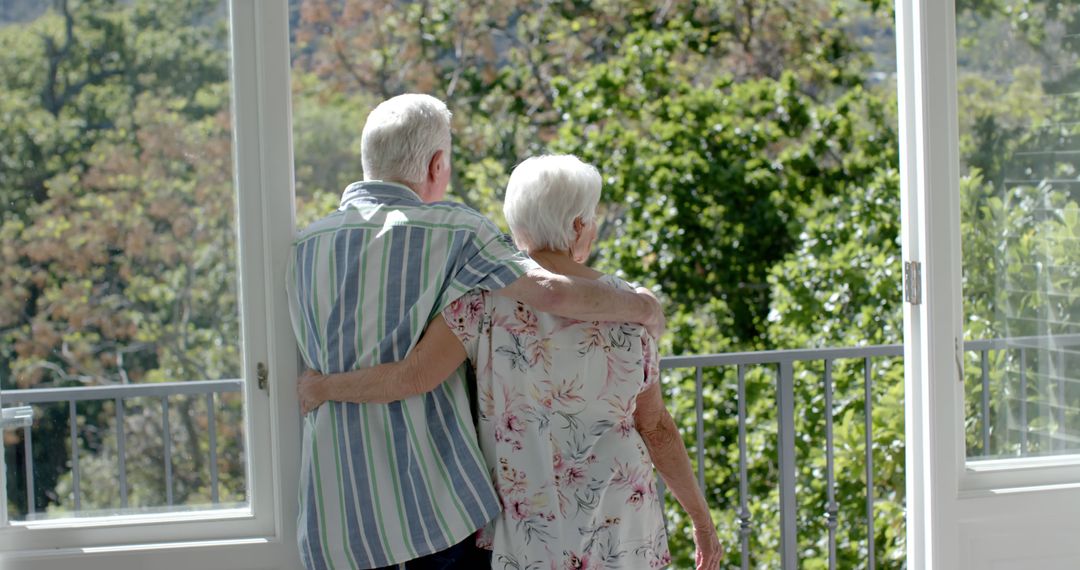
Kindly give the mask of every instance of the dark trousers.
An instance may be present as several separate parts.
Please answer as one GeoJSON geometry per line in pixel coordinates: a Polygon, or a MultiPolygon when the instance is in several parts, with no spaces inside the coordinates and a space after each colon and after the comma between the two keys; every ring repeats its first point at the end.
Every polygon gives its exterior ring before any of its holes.
{"type": "Polygon", "coordinates": [[[376,570],[446,570],[477,570],[491,568],[492,551],[479,548],[475,545],[475,536],[470,536],[463,541],[444,550],[419,558],[411,560],[403,564],[381,568],[376,570]]]}

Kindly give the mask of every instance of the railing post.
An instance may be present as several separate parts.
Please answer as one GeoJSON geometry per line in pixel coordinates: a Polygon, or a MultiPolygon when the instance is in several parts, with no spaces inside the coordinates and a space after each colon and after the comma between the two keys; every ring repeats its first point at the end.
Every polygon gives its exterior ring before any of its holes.
{"type": "Polygon", "coordinates": [[[746,429],[747,416],[746,405],[745,366],[740,363],[737,367],[738,388],[737,386],[738,409],[739,476],[739,487],[740,507],[738,515],[740,521],[739,532],[741,551],[741,570],[749,570],[749,537],[751,530],[751,514],[748,507],[748,461],[746,440],[747,436],[746,429]]]}
{"type": "Polygon", "coordinates": [[[1028,424],[1027,365],[1026,350],[1022,345],[1020,348],[1020,387],[1019,391],[1020,397],[1020,405],[1019,410],[1021,431],[1020,435],[1021,447],[1021,456],[1026,456],[1028,449],[1028,424]]]}
{"type": "Polygon", "coordinates": [[[837,562],[836,538],[838,506],[835,498],[834,443],[833,414],[833,397],[832,360],[826,359],[824,373],[825,391],[825,407],[824,412],[826,424],[826,478],[827,492],[826,519],[828,530],[828,538],[829,570],[835,570],[837,562]]]}
{"type": "Polygon", "coordinates": [[[778,459],[780,475],[779,499],[781,540],[780,551],[781,567],[785,570],[797,570],[797,540],[795,482],[794,384],[793,363],[789,361],[781,361],[779,365],[779,374],[777,387],[778,403],[778,459]]]}
{"type": "Polygon", "coordinates": [[[1051,365],[1049,351],[1045,348],[1040,349],[1036,348],[1036,354],[1038,361],[1036,368],[1036,376],[1038,383],[1038,403],[1039,413],[1036,423],[1043,423],[1044,427],[1040,428],[1039,447],[1039,452],[1047,452],[1055,447],[1055,439],[1050,427],[1050,422],[1053,412],[1050,399],[1052,394],[1051,381],[1051,365]]]}
{"type": "Polygon", "coordinates": [[[982,424],[982,446],[983,444],[982,456],[990,456],[990,399],[988,361],[989,354],[989,350],[981,350],[981,402],[982,424]]]}
{"type": "Polygon", "coordinates": [[[211,481],[211,502],[216,505],[219,501],[217,453],[217,436],[216,421],[214,399],[214,392],[206,393],[206,399],[208,418],[209,444],[209,465],[211,481]]]}
{"type": "Polygon", "coordinates": [[[1057,421],[1058,425],[1056,442],[1059,444],[1054,448],[1063,450],[1066,446],[1068,432],[1067,428],[1066,413],[1067,406],[1066,397],[1066,383],[1065,356],[1064,347],[1059,347],[1057,354],[1057,370],[1056,370],[1058,394],[1057,393],[1058,413],[1057,421]]]}
{"type": "Polygon", "coordinates": [[[77,412],[75,400],[68,400],[69,410],[69,423],[71,446],[72,478],[72,482],[74,498],[74,510],[77,512],[81,510],[81,487],[80,474],[78,433],[77,424],[77,412]]]}
{"type": "Polygon", "coordinates": [[[128,493],[126,477],[126,440],[125,419],[123,399],[118,397],[114,399],[115,408],[119,472],[120,499],[122,508],[128,507],[128,493]]]}
{"type": "Polygon", "coordinates": [[[875,540],[874,505],[875,496],[874,485],[872,414],[872,360],[868,356],[864,361],[864,389],[865,399],[864,403],[865,417],[865,468],[867,487],[866,507],[868,534],[868,569],[876,569],[875,560],[876,555],[875,540]]]}
{"type": "Polygon", "coordinates": [[[34,495],[35,482],[34,477],[32,433],[32,424],[24,426],[24,453],[26,484],[27,506],[29,515],[33,515],[36,511],[36,507],[34,495]]]}
{"type": "MultiPolygon", "coordinates": [[[[9,506],[5,500],[4,504],[0,504],[0,528],[7,528],[9,525],[9,506]]],[[[7,470],[5,465],[5,469],[0,469],[0,487],[6,491],[7,487],[7,470]]],[[[0,446],[0,452],[4,452],[2,446],[0,446]]],[[[0,430],[0,438],[3,434],[1,428],[0,430]]]]}
{"type": "Polygon", "coordinates": [[[163,443],[164,453],[164,463],[166,482],[166,497],[168,506],[172,506],[174,502],[173,480],[172,459],[172,443],[168,396],[161,396],[163,443]]]}
{"type": "Polygon", "coordinates": [[[705,468],[704,461],[705,457],[704,448],[704,406],[702,369],[700,366],[696,368],[695,378],[696,390],[695,402],[696,408],[696,449],[698,483],[703,495],[705,492],[705,468]]]}

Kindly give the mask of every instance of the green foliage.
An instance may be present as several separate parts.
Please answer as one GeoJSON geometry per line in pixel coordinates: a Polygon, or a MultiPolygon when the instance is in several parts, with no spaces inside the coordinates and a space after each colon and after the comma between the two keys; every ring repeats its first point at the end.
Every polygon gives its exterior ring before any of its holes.
{"type": "MultiPolygon", "coordinates": [[[[675,313],[693,312],[712,298],[719,298],[733,314],[732,327],[721,331],[738,345],[751,347],[761,343],[769,301],[766,273],[794,247],[802,220],[798,210],[819,196],[840,195],[869,178],[880,164],[895,162],[895,140],[883,123],[879,102],[858,87],[834,101],[820,105],[805,93],[793,74],[736,83],[724,75],[698,88],[676,55],[683,49],[682,31],[641,31],[625,38],[618,57],[591,67],[580,82],[557,84],[557,107],[566,118],[556,150],[572,152],[603,167],[607,226],[600,233],[611,236],[599,246],[606,266],[636,280],[658,284],[675,304],[675,313]]],[[[697,351],[700,347],[686,346],[677,349],[697,351]]]]}
{"type": "MultiPolygon", "coordinates": [[[[0,28],[1,111],[13,120],[3,122],[0,149],[0,199],[6,204],[0,226],[0,286],[0,382],[4,389],[233,378],[239,376],[239,330],[236,283],[236,244],[225,15],[218,2],[60,2],[30,25],[0,28]]],[[[66,441],[67,407],[39,407],[33,459],[36,469],[35,504],[39,510],[71,508],[65,492],[68,451],[55,443],[66,441]]],[[[102,405],[86,405],[81,412],[84,428],[79,435],[87,508],[114,508],[119,504],[99,501],[117,497],[115,463],[104,481],[111,443],[92,434],[115,431],[115,417],[102,405]]],[[[133,413],[126,421],[132,485],[159,478],[162,471],[144,451],[160,447],[161,438],[144,415],[133,413]]],[[[222,446],[223,494],[232,496],[245,491],[238,401],[222,409],[233,411],[217,435],[236,441],[222,446]]],[[[204,464],[206,428],[193,423],[191,403],[178,403],[173,435],[180,450],[189,440],[189,456],[204,464]]],[[[195,470],[177,469],[176,503],[184,504],[206,494],[209,481],[195,470]]],[[[13,496],[16,514],[28,512],[24,494],[13,496]]],[[[18,480],[18,462],[9,462],[9,480],[18,480]]],[[[132,505],[143,504],[142,489],[133,492],[132,505]]]]}
{"type": "Polygon", "coordinates": [[[843,196],[824,197],[808,209],[803,217],[807,222],[800,236],[800,245],[785,261],[773,267],[769,280],[773,295],[768,327],[769,337],[780,346],[795,347],[853,346],[863,344],[886,344],[902,342],[902,322],[899,307],[900,294],[899,193],[899,173],[892,168],[880,168],[863,188],[853,187],[843,196]]]}
{"type": "MultiPolygon", "coordinates": [[[[682,59],[685,30],[639,31],[624,38],[617,55],[586,70],[578,81],[558,81],[555,104],[566,120],[553,147],[599,165],[605,179],[603,239],[598,247],[600,265],[635,280],[660,286],[674,315],[664,347],[677,354],[774,347],[842,346],[898,342],[902,328],[899,310],[899,186],[896,137],[887,95],[857,86],[819,103],[795,74],[741,81],[723,75],[699,86],[693,79],[694,61],[682,59]]],[[[902,567],[904,558],[903,493],[903,371],[897,362],[886,362],[873,370],[873,437],[876,546],[881,567],[902,567]]],[[[866,557],[865,482],[851,475],[864,472],[865,444],[861,363],[839,363],[834,371],[837,422],[838,524],[840,566],[856,566],[866,557]]],[[[778,565],[775,372],[752,368],[747,375],[748,424],[756,427],[748,434],[749,510],[753,518],[749,544],[753,566],[778,565]]],[[[705,371],[705,467],[708,499],[729,550],[728,564],[738,564],[738,455],[737,380],[733,371],[705,371]]],[[[823,481],[825,443],[822,371],[797,369],[800,561],[813,568],[827,558],[826,491],[823,481]]],[[[681,423],[692,455],[696,451],[693,377],[676,373],[669,378],[670,407],[681,423]]],[[[677,567],[689,566],[692,552],[688,522],[677,509],[668,511],[677,567]]]]}
{"type": "MultiPolygon", "coordinates": [[[[1075,315],[1080,314],[1080,299],[1075,286],[1080,275],[1080,249],[1074,246],[1080,231],[1080,206],[1067,190],[1054,189],[1052,185],[1016,186],[1004,191],[985,181],[977,170],[962,181],[963,202],[962,230],[965,246],[964,290],[980,293],[965,296],[965,335],[970,339],[1076,334],[1075,315]]],[[[1052,442],[1045,435],[1080,422],[1073,405],[1080,402],[1080,395],[1070,390],[1057,391],[1056,383],[1039,382],[1039,378],[1060,367],[1047,361],[1054,353],[1040,355],[1039,349],[1029,348],[1024,358],[1016,350],[998,350],[969,354],[965,365],[966,437],[969,456],[1020,454],[1021,438],[1015,427],[1023,407],[1030,424],[1020,428],[1029,432],[1026,453],[1052,452],[1052,442]],[[1065,425],[1060,425],[1060,416],[1046,416],[1034,402],[1058,403],[1065,394],[1065,425]],[[981,406],[984,388],[994,404],[989,418],[984,416],[981,406]],[[1021,391],[1019,377],[1022,373],[1031,379],[1025,393],[1021,391]],[[990,442],[983,441],[983,422],[990,422],[990,442]],[[983,358],[987,358],[987,388],[982,383],[983,358]]]]}

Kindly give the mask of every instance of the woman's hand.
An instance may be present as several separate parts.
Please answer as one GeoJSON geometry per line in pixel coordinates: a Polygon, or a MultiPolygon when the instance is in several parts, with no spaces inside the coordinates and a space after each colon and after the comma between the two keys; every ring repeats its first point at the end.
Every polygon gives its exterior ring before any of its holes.
{"type": "Polygon", "coordinates": [[[696,553],[696,570],[718,570],[723,554],[723,548],[719,541],[715,528],[710,521],[708,524],[694,525],[694,538],[696,553]]]}
{"type": "Polygon", "coordinates": [[[298,378],[297,391],[302,414],[305,415],[317,408],[327,400],[320,389],[320,384],[328,377],[312,369],[308,369],[298,378]]]}

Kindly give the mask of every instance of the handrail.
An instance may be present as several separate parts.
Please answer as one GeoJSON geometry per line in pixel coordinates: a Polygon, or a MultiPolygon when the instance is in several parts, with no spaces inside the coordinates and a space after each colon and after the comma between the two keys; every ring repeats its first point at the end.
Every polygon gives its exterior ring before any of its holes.
{"type": "Polygon", "coordinates": [[[105,400],[118,398],[155,397],[183,395],[237,392],[242,390],[243,379],[224,379],[222,380],[207,380],[115,385],[8,390],[3,390],[3,400],[27,404],[35,404],[69,401],[82,401],[105,400]]]}
{"type": "Polygon", "coordinates": [[[791,363],[799,361],[834,360],[873,357],[894,357],[903,355],[903,345],[892,344],[888,345],[872,345],[860,347],[808,349],[794,349],[679,356],[666,356],[661,358],[660,365],[661,370],[704,366],[758,365],[767,364],[791,363]]]}
{"type": "MultiPolygon", "coordinates": [[[[903,344],[889,344],[834,348],[787,349],[694,355],[663,356],[660,363],[661,369],[688,368],[699,366],[754,365],[813,360],[831,360],[861,358],[877,356],[888,357],[903,356],[903,344]]],[[[1080,346],[1080,334],[1063,334],[1047,336],[1030,336],[964,341],[964,352],[971,352],[983,350],[999,350],[1012,348],[1047,349],[1080,346]],[[1055,341],[1061,344],[1053,346],[1055,341]]]]}

